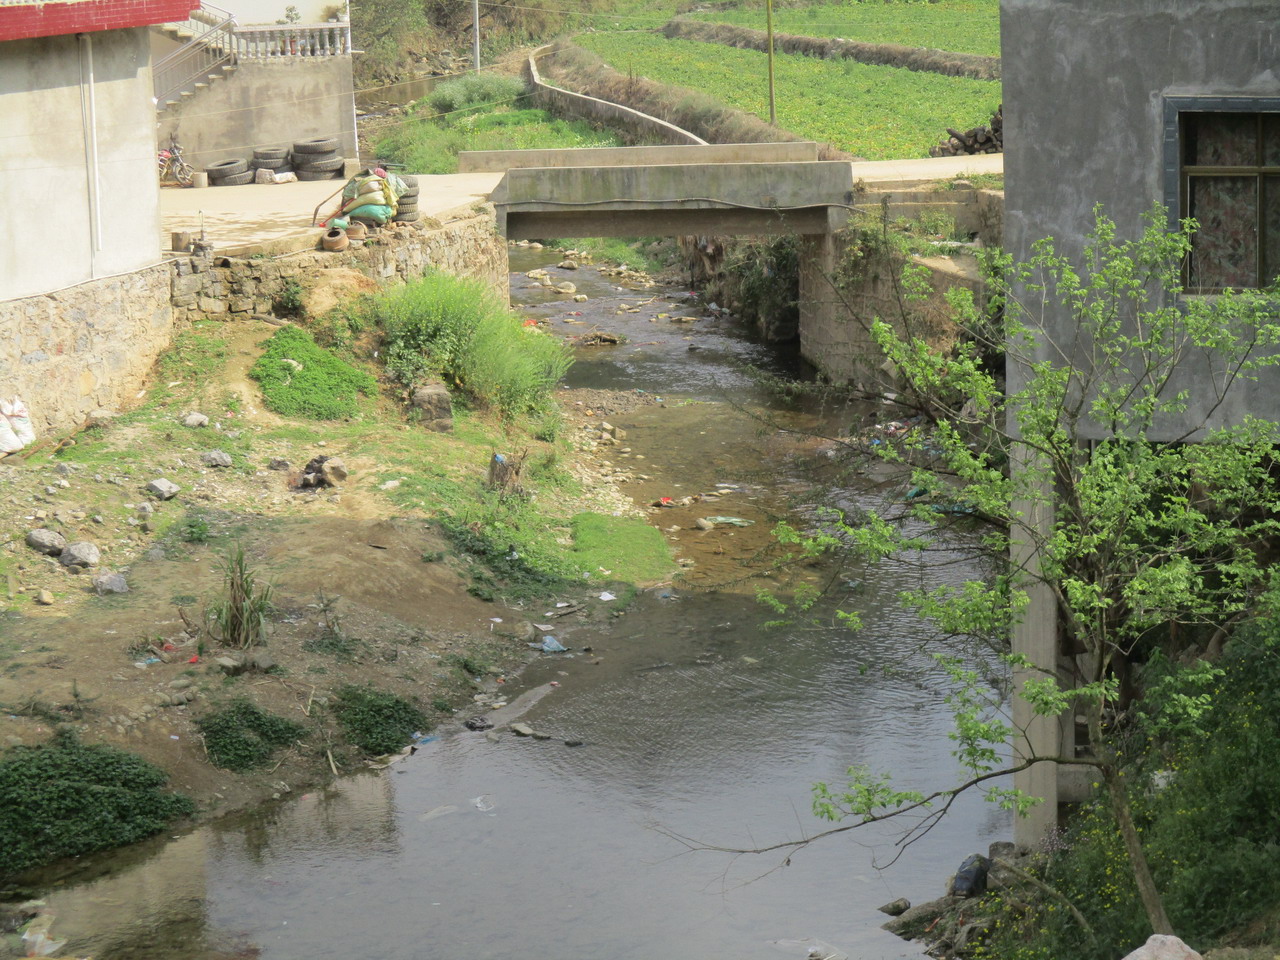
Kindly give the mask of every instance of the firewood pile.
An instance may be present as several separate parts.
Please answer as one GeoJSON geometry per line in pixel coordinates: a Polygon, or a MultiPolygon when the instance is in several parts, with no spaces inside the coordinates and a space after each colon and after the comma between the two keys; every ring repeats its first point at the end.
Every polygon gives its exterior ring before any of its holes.
{"type": "Polygon", "coordinates": [[[988,125],[976,127],[963,132],[947,127],[948,139],[930,148],[930,157],[938,157],[998,153],[1003,152],[1003,105],[1001,104],[988,125]]]}

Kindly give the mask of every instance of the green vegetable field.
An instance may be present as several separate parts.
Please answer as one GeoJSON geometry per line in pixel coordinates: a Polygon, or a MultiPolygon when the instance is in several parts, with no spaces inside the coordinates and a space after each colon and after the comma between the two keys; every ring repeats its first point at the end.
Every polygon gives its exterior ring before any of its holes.
{"type": "MultiPolygon", "coordinates": [[[[854,61],[826,61],[798,55],[779,55],[774,59],[778,125],[802,137],[823,141],[869,160],[925,157],[929,147],[945,137],[946,127],[967,128],[987,122],[1001,100],[1000,83],[862,64],[854,61]]],[[[583,34],[575,42],[606,60],[617,71],[644,76],[655,82],[699,90],[729,105],[768,119],[767,58],[763,53],[645,33],[583,34]]]]}
{"type": "MultiPolygon", "coordinates": [[[[940,0],[935,3],[853,3],[774,8],[774,28],[776,32],[819,37],[834,37],[872,43],[888,43],[999,57],[999,0],[940,0]]],[[[764,30],[766,24],[764,7],[752,6],[693,14],[694,19],[764,30]]]]}

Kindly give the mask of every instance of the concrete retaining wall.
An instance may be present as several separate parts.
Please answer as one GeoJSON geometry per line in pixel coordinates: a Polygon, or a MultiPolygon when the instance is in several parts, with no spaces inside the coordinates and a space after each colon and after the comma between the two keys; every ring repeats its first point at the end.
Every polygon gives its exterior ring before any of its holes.
{"type": "Polygon", "coordinates": [[[499,172],[513,169],[555,167],[596,167],[723,163],[796,162],[818,161],[818,144],[810,140],[780,143],[686,145],[474,151],[459,152],[459,172],[499,172]]]}
{"type": "Polygon", "coordinates": [[[21,395],[29,404],[38,434],[58,434],[77,427],[96,408],[120,410],[131,405],[149,376],[157,357],[168,347],[175,332],[193,320],[267,313],[288,285],[324,268],[347,267],[358,271],[387,286],[419,277],[431,268],[480,280],[493,288],[505,303],[508,295],[507,246],[495,231],[492,210],[438,227],[405,224],[384,233],[380,241],[339,254],[311,251],[271,259],[187,258],[173,260],[115,278],[91,281],[51,294],[0,302],[0,364],[7,373],[0,385],[0,396],[21,395]]]}
{"type": "Polygon", "coordinates": [[[168,144],[170,134],[175,133],[189,162],[198,169],[220,160],[252,157],[253,148],[288,146],[299,140],[321,137],[339,138],[345,157],[357,157],[351,60],[349,56],[327,57],[282,57],[270,60],[241,60],[235,72],[159,115],[159,143],[168,144]]]}
{"type": "Polygon", "coordinates": [[[535,101],[558,114],[574,116],[631,131],[640,137],[672,144],[707,145],[706,141],[670,123],[625,106],[555,87],[542,80],[534,60],[545,48],[539,48],[526,62],[526,76],[532,87],[535,101]]]}

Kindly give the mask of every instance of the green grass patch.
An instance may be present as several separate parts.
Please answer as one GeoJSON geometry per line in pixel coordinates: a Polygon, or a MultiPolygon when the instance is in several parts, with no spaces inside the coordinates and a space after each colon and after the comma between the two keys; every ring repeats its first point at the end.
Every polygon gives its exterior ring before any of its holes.
{"type": "Polygon", "coordinates": [[[617,517],[588,512],[577,514],[570,521],[574,541],[573,556],[582,567],[597,574],[615,580],[639,584],[651,583],[669,577],[675,568],[669,547],[660,531],[640,518],[617,517]]]}
{"type": "Polygon", "coordinates": [[[238,699],[207,714],[197,721],[197,727],[202,735],[211,761],[215,766],[234,771],[244,771],[263,766],[276,750],[293,742],[304,735],[305,729],[302,725],[264,711],[248,700],[238,699]]]}
{"type": "Polygon", "coordinates": [[[488,286],[437,272],[390,291],[364,299],[358,309],[364,321],[381,329],[384,337],[384,356],[388,372],[407,385],[439,375],[480,405],[511,419],[547,408],[553,390],[572,364],[571,350],[560,341],[534,327],[524,326],[522,320],[498,301],[488,286]]]}
{"type": "Polygon", "coordinates": [[[54,860],[136,842],[160,831],[173,819],[193,813],[194,805],[187,797],[164,790],[168,775],[140,757],[109,746],[82,744],[72,731],[62,729],[46,745],[13,747],[0,761],[0,875],[10,875],[54,860]]]}
{"type": "Polygon", "coordinates": [[[307,332],[291,326],[281,328],[270,339],[263,353],[250,370],[250,377],[260,384],[265,404],[275,412],[285,416],[319,420],[349,419],[360,411],[359,395],[374,395],[377,383],[373,376],[354,367],[318,345],[307,332]]]}
{"type": "MultiPolygon", "coordinates": [[[[778,125],[798,135],[827,143],[868,159],[895,159],[926,156],[930,147],[946,137],[946,127],[965,128],[987,123],[1002,99],[1000,83],[843,61],[826,61],[798,55],[777,54],[775,62],[778,125]]],[[[718,45],[638,33],[581,35],[575,42],[598,55],[619,72],[641,74],[655,82],[699,91],[728,105],[765,119],[768,115],[767,55],[718,45]]]]}
{"type": "Polygon", "coordinates": [[[432,725],[424,712],[409,700],[390,693],[363,686],[348,685],[339,691],[335,704],[335,712],[340,726],[349,740],[368,755],[381,755],[396,752],[411,740],[415,732],[427,732],[432,725]]]}
{"type": "MultiPolygon", "coordinates": [[[[775,7],[773,19],[775,32],[818,37],[835,37],[869,43],[893,44],[996,57],[1000,56],[1000,31],[999,0],[936,0],[929,2],[816,4],[808,6],[775,7]]],[[[692,14],[693,19],[762,30],[766,28],[766,12],[763,4],[753,4],[692,14]]]]}

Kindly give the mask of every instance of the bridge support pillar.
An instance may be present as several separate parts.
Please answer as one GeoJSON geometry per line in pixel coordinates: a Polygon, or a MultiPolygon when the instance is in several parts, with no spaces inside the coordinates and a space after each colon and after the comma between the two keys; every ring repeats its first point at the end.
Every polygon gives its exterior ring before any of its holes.
{"type": "Polygon", "coordinates": [[[801,354],[830,381],[852,385],[858,389],[872,389],[881,377],[877,364],[884,362],[883,354],[871,339],[867,326],[857,318],[835,280],[843,248],[835,233],[802,235],[799,268],[799,322],[801,354]]]}

